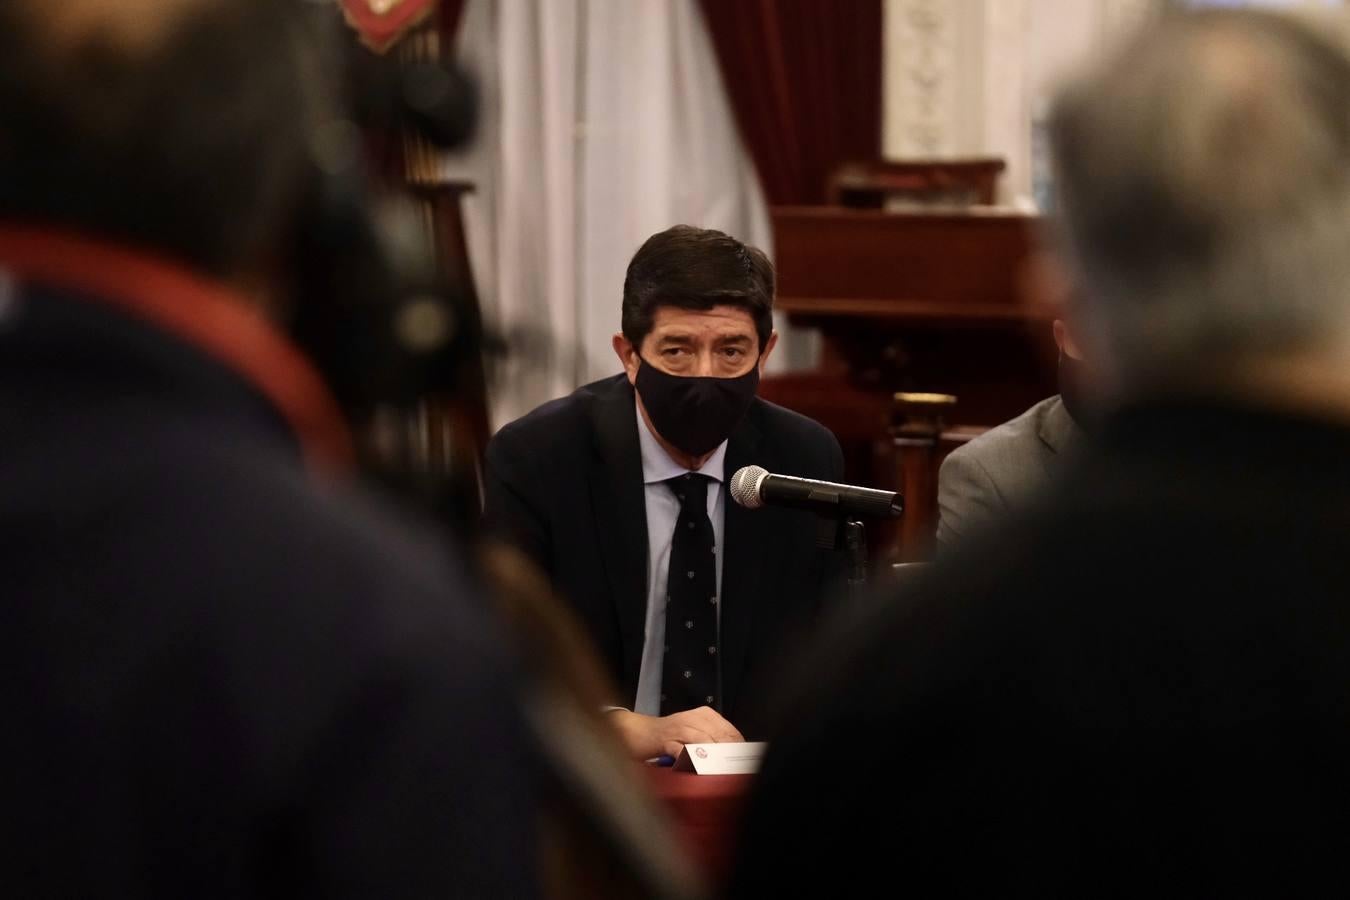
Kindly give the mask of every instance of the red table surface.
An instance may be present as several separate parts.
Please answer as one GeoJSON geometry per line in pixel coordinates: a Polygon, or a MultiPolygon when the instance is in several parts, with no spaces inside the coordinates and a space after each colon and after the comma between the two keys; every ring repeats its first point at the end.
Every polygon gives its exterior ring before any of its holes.
{"type": "Polygon", "coordinates": [[[714,883],[720,882],[729,872],[740,817],[753,775],[700,775],[677,771],[668,767],[648,767],[647,778],[655,793],[668,810],[690,856],[714,883]]]}

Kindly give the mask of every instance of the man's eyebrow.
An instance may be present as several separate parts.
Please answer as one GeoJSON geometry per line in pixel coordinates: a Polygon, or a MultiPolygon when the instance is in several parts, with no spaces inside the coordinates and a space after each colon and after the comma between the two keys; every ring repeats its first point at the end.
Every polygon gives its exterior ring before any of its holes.
{"type": "Polygon", "coordinates": [[[736,335],[721,336],[716,339],[716,343],[719,345],[744,344],[748,344],[752,343],[752,338],[743,334],[734,334],[736,335]]]}
{"type": "Polygon", "coordinates": [[[689,343],[694,340],[693,336],[687,333],[677,332],[672,333],[666,333],[658,336],[657,341],[663,343],[689,343]]]}

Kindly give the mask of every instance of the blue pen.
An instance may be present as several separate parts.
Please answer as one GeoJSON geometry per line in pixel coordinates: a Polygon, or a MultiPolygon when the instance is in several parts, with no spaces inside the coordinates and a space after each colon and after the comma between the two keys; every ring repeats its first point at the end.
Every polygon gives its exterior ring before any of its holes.
{"type": "Polygon", "coordinates": [[[674,765],[675,761],[675,757],[668,755],[662,755],[654,759],[653,763],[654,765],[664,767],[670,767],[674,765]]]}

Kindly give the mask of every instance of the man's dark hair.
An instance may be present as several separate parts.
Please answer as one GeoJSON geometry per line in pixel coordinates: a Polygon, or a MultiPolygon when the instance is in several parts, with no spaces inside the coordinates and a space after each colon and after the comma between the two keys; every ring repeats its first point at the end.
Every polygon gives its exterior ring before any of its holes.
{"type": "Polygon", "coordinates": [[[622,308],[622,333],[637,348],[651,331],[657,308],[664,306],[704,311],[723,305],[747,309],[755,323],[761,353],[772,332],[772,313],[775,270],[765,254],[717,230],[678,225],[650,237],[636,253],[628,267],[624,285],[622,308]]]}
{"type": "Polygon", "coordinates": [[[164,31],[141,42],[119,38],[104,22],[69,40],[57,40],[40,2],[6,0],[0,4],[0,218],[20,223],[74,228],[158,251],[214,275],[254,274],[275,255],[303,190],[308,122],[304,113],[306,94],[298,63],[297,4],[286,0],[218,0],[178,5],[164,31]]]}

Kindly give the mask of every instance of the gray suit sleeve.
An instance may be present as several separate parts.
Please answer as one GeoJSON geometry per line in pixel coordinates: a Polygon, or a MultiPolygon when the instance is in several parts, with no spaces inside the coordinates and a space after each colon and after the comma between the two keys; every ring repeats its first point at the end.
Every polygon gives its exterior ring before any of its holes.
{"type": "Polygon", "coordinates": [[[957,450],[946,457],[940,469],[938,496],[939,509],[938,548],[940,554],[946,553],[971,534],[1006,512],[1007,505],[989,473],[974,455],[957,450]]]}

